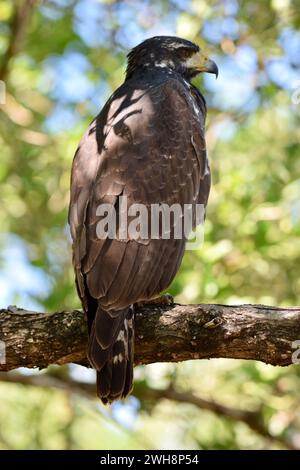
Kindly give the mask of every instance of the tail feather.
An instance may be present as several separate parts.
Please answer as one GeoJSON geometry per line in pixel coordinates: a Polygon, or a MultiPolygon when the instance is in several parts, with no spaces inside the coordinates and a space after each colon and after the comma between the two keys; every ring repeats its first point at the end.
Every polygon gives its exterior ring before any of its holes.
{"type": "Polygon", "coordinates": [[[133,385],[133,373],[134,351],[134,324],[133,307],[131,310],[131,316],[129,315],[127,320],[128,334],[128,357],[132,358],[131,359],[130,361],[127,361],[127,365],[126,376],[123,392],[123,397],[126,397],[132,391],[133,385]]]}
{"type": "Polygon", "coordinates": [[[88,357],[91,364],[97,371],[97,394],[104,404],[121,398],[125,398],[131,391],[133,382],[134,329],[133,316],[133,307],[129,307],[124,310],[119,312],[107,312],[99,308],[92,326],[88,348],[88,357]],[[113,313],[113,317],[109,315],[113,313]]]}
{"type": "Polygon", "coordinates": [[[112,368],[109,362],[107,362],[99,372],[97,370],[97,395],[101,398],[102,402],[106,404],[109,401],[108,398],[110,395],[111,384],[112,378],[112,368]]]}
{"type": "Polygon", "coordinates": [[[125,354],[125,344],[123,340],[118,340],[114,345],[113,349],[112,364],[112,373],[111,386],[110,393],[111,397],[122,397],[126,378],[127,362],[125,354]]]}
{"type": "Polygon", "coordinates": [[[114,341],[119,332],[122,325],[124,321],[125,315],[125,311],[115,312],[109,312],[102,309],[98,307],[95,318],[94,322],[95,334],[97,341],[101,347],[101,348],[105,349],[109,348],[114,341]]]}

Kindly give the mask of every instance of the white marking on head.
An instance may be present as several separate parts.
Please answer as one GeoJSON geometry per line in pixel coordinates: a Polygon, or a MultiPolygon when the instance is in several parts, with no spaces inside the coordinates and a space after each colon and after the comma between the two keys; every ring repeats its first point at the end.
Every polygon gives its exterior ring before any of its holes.
{"type": "Polygon", "coordinates": [[[161,61],[157,61],[153,64],[157,67],[166,68],[171,68],[173,67],[174,69],[174,62],[171,60],[163,60],[161,61]]]}
{"type": "Polygon", "coordinates": [[[168,45],[166,46],[176,49],[187,47],[187,46],[184,45],[184,44],[176,42],[169,42],[165,44],[168,45]]]}

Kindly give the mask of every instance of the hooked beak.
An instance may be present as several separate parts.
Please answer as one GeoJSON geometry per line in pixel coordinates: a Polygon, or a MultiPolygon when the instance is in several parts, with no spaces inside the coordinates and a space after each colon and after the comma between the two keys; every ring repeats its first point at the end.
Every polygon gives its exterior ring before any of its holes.
{"type": "Polygon", "coordinates": [[[218,76],[218,68],[215,62],[208,57],[200,50],[200,51],[194,54],[193,55],[193,56],[189,58],[186,64],[187,68],[196,70],[198,72],[203,72],[212,73],[216,75],[216,79],[218,76]]]}
{"type": "Polygon", "coordinates": [[[204,67],[203,72],[211,73],[215,74],[216,78],[218,77],[219,72],[218,67],[214,61],[210,59],[207,59],[207,60],[204,67]]]}

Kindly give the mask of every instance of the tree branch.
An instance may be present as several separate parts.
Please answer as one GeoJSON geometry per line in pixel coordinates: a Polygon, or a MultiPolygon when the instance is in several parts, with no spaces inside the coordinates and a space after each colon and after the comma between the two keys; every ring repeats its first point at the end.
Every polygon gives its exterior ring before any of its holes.
{"type": "MultiPolygon", "coordinates": [[[[293,363],[293,343],[300,339],[300,307],[282,308],[254,305],[233,306],[200,304],[201,305],[183,305],[161,306],[151,304],[138,308],[135,316],[136,324],[135,358],[136,364],[147,364],[155,362],[176,362],[193,359],[215,358],[219,357],[228,358],[259,360],[270,364],[284,366],[293,363]]],[[[6,359],[0,357],[0,370],[7,371],[18,367],[43,368],[51,364],[63,364],[74,362],[87,365],[86,355],[87,335],[86,323],[82,312],[77,310],[60,312],[49,314],[32,312],[10,307],[0,311],[0,352],[6,359]]]]}
{"type": "MultiPolygon", "coordinates": [[[[235,422],[241,422],[247,425],[253,431],[257,434],[270,441],[277,442],[291,450],[299,450],[299,448],[288,436],[282,435],[274,435],[269,431],[268,424],[264,422],[262,410],[262,406],[252,410],[246,410],[229,407],[215,401],[206,399],[190,391],[181,392],[171,387],[164,389],[157,389],[136,383],[132,394],[142,402],[145,401],[156,403],[164,399],[180,403],[189,404],[201,410],[207,410],[219,416],[235,422]]],[[[76,381],[65,374],[61,375],[50,371],[50,373],[29,375],[24,375],[17,372],[13,372],[9,374],[0,371],[0,381],[2,382],[47,388],[58,389],[70,394],[78,394],[86,398],[96,399],[95,384],[76,381]]]]}
{"type": "Polygon", "coordinates": [[[0,68],[0,80],[5,80],[8,72],[9,63],[12,58],[19,52],[22,45],[24,41],[23,40],[27,24],[37,0],[16,0],[15,5],[15,9],[11,20],[10,29],[10,36],[8,46],[5,54],[4,54],[0,68]]]}
{"type": "Polygon", "coordinates": [[[283,435],[273,435],[269,430],[268,425],[264,422],[262,409],[258,408],[254,410],[245,410],[236,408],[232,408],[212,400],[208,400],[197,395],[190,390],[182,392],[178,391],[172,387],[164,389],[156,389],[148,387],[144,387],[141,393],[135,386],[133,394],[141,400],[152,400],[156,403],[163,398],[175,402],[189,404],[194,406],[199,409],[210,411],[220,417],[227,418],[235,422],[241,422],[247,425],[252,431],[270,441],[276,441],[291,450],[299,450],[299,447],[290,439],[283,435]]]}

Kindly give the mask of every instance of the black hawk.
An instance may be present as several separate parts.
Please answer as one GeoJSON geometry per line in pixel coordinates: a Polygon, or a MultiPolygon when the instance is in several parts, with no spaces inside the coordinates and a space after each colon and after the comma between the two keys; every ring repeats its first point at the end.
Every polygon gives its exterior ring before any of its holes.
{"type": "Polygon", "coordinates": [[[210,172],[206,151],[204,129],[206,114],[205,99],[190,80],[200,72],[219,73],[216,64],[205,55],[197,45],[185,39],[167,36],[158,36],[146,40],[129,52],[125,81],[113,94],[87,130],[80,143],[75,155],[72,168],[69,220],[73,242],[73,259],[77,288],[87,319],[89,336],[88,359],[97,372],[97,393],[103,403],[110,403],[117,399],[126,397],[132,389],[133,377],[134,318],[133,311],[135,303],[155,298],[170,285],[180,265],[185,248],[186,237],[175,237],[172,227],[168,238],[162,236],[162,230],[157,237],[144,237],[119,236],[118,227],[115,236],[98,237],[97,224],[101,218],[98,208],[104,204],[114,208],[117,214],[121,211],[120,198],[126,196],[128,209],[135,204],[142,204],[147,208],[154,204],[202,204],[206,207],[210,189],[210,172]]]}

